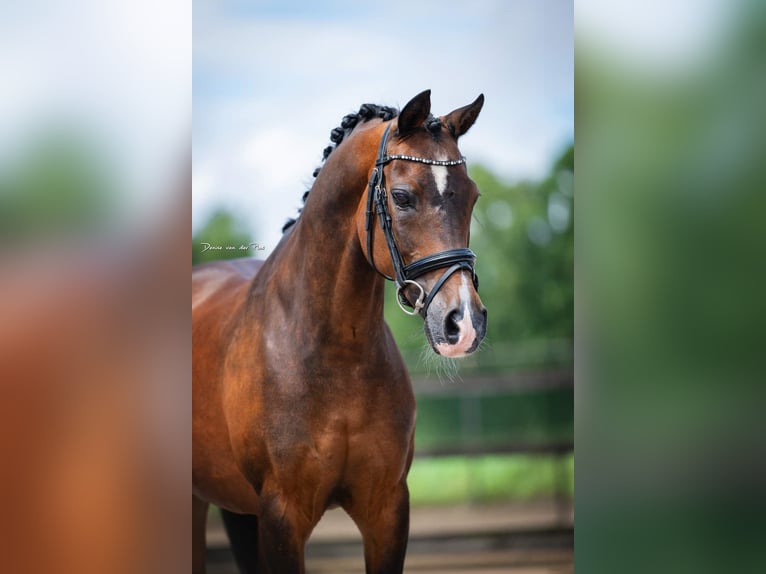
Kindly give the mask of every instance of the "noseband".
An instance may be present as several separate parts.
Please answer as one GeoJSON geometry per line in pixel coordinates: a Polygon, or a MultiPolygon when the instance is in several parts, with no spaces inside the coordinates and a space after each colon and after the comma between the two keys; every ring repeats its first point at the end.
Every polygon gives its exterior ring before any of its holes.
{"type": "Polygon", "coordinates": [[[453,166],[465,163],[464,156],[457,160],[438,160],[399,154],[387,155],[386,150],[390,127],[390,123],[386,128],[381,140],[375,165],[369,182],[366,215],[367,249],[370,262],[377,272],[387,279],[397,282],[397,301],[404,312],[410,315],[415,315],[420,312],[425,316],[434,297],[450,276],[461,269],[470,271],[475,289],[478,288],[478,278],[474,269],[475,255],[469,248],[450,249],[432,254],[405,265],[393,232],[391,215],[388,209],[387,194],[385,183],[384,166],[394,160],[411,161],[429,165],[446,166],[453,166]],[[393,265],[395,277],[391,277],[381,272],[374,263],[373,246],[373,220],[376,214],[381,224],[393,265]],[[414,280],[430,271],[447,268],[426,297],[423,286],[414,280]],[[419,289],[419,295],[414,304],[410,303],[403,291],[407,285],[412,285],[419,289]]]}

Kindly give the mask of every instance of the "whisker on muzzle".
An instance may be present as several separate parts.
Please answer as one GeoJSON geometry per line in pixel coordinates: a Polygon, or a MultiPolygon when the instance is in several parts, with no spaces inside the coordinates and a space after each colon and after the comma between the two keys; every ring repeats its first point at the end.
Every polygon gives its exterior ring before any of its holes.
{"type": "Polygon", "coordinates": [[[434,352],[431,346],[426,342],[420,355],[421,363],[425,368],[427,375],[435,375],[442,384],[446,383],[451,384],[462,381],[459,371],[459,360],[442,356],[434,352]]]}

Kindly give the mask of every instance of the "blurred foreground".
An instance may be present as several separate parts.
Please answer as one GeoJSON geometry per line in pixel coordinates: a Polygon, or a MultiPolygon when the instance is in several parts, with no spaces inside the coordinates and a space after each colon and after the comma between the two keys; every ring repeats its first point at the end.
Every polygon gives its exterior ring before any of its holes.
{"type": "Polygon", "coordinates": [[[151,249],[143,241],[112,243],[94,247],[83,239],[69,239],[44,251],[22,248],[0,253],[0,419],[0,504],[3,510],[0,547],[5,572],[168,572],[167,563],[179,557],[173,550],[186,544],[187,535],[177,526],[187,518],[188,498],[178,494],[187,488],[189,463],[189,316],[185,299],[178,296],[188,284],[188,265],[184,260],[185,249],[175,249],[172,226],[159,230],[151,249]]]}
{"type": "Polygon", "coordinates": [[[580,192],[577,213],[577,388],[575,406],[577,458],[577,567],[588,574],[764,572],[763,520],[766,473],[763,452],[765,391],[763,365],[766,269],[764,162],[766,134],[766,3],[751,1],[670,2],[629,3],[579,2],[576,19],[577,183],[580,192]]]}
{"type": "Polygon", "coordinates": [[[0,97],[0,503],[0,571],[18,573],[118,573],[186,571],[188,514],[190,321],[188,309],[190,156],[188,131],[191,123],[190,7],[174,1],[159,7],[144,1],[103,5],[78,0],[64,4],[36,0],[0,6],[0,69],[5,80],[0,97]]]}

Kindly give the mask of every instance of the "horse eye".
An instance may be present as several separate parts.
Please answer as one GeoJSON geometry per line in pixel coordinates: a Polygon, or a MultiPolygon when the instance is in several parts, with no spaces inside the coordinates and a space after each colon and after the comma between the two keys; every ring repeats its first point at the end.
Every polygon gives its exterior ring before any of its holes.
{"type": "Polygon", "coordinates": [[[404,208],[408,208],[413,206],[410,194],[403,191],[393,190],[391,194],[394,202],[397,207],[404,208]]]}

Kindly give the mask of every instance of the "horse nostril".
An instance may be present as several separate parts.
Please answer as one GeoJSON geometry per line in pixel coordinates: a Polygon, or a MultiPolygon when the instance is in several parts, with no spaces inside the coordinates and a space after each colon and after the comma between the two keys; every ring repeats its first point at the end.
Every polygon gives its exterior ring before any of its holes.
{"type": "Polygon", "coordinates": [[[460,333],[460,328],[458,324],[462,317],[462,313],[457,308],[448,314],[445,319],[444,334],[446,339],[449,344],[455,344],[458,342],[460,333]]]}

